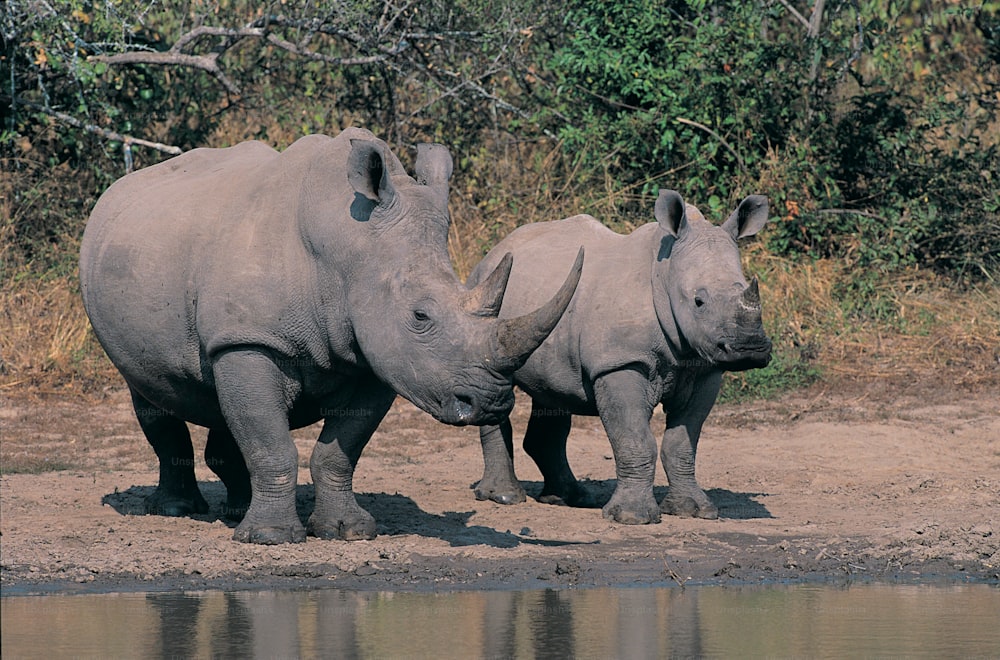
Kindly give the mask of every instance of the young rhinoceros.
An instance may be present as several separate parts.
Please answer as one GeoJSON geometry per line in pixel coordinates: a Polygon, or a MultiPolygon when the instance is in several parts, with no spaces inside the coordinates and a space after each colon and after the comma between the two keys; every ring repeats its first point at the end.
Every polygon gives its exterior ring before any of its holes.
{"type": "Polygon", "coordinates": [[[195,481],[192,444],[185,421],[209,427],[205,461],[226,485],[230,512],[245,515],[233,534],[237,540],[261,543],[302,542],[307,534],[296,513],[297,451],[288,430],[324,420],[310,463],[315,489],[315,507],[308,530],[320,538],[373,538],[376,522],[355,500],[351,480],[361,453],[398,392],[442,422],[456,425],[498,423],[513,406],[511,375],[552,329],[569,302],[580,274],[578,262],[558,294],[524,317],[496,320],[511,265],[509,256],[474,290],[461,285],[447,256],[448,186],[453,160],[442,145],[420,145],[412,179],[386,145],[369,132],[352,127],[336,137],[305,136],[280,153],[257,141],[222,149],[198,149],[124,177],[108,189],[95,206],[81,244],[80,272],[83,301],[98,339],[127,382],[140,425],[160,460],[160,485],[146,503],[151,512],[174,515],[208,511],[195,481]]]}
{"type": "MultiPolygon", "coordinates": [[[[747,284],[742,272],[736,239],[756,234],[768,220],[768,203],[763,196],[748,196],[721,226],[713,226],[675,191],[661,190],[654,209],[657,222],[648,224],[625,236],[613,232],[588,215],[520,227],[495,247],[470,275],[470,284],[482,280],[508,251],[516,256],[500,318],[522,314],[550,295],[581,245],[587,252],[587,263],[574,298],[556,328],[514,376],[515,383],[532,397],[532,410],[523,445],[545,478],[540,502],[589,505],[589,497],[573,475],[565,456],[572,415],[599,415],[611,442],[616,463],[617,487],[603,514],[621,523],[640,524],[660,521],[660,512],[715,519],[719,511],[695,480],[695,455],[701,428],[718,394],[723,372],[763,367],[770,361],[771,343],[763,330],[757,281],[747,284]],[[658,508],[653,492],[657,444],[649,426],[656,405],[662,404],[667,417],[661,452],[670,492],[658,508]]],[[[485,463],[484,475],[476,489],[477,498],[512,504],[526,499],[514,473],[510,419],[480,430],[485,463]]]]}

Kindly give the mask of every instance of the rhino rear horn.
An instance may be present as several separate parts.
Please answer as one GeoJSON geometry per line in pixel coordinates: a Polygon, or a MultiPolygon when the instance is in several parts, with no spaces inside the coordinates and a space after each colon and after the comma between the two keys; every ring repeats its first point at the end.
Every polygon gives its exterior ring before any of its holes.
{"type": "Polygon", "coordinates": [[[496,318],[500,311],[503,299],[513,264],[513,254],[508,252],[489,276],[468,292],[462,302],[462,307],[466,312],[476,316],[496,318]]]}
{"type": "Polygon", "coordinates": [[[438,186],[448,184],[453,171],[453,160],[447,147],[443,145],[434,143],[422,143],[417,146],[417,158],[414,166],[417,182],[423,185],[438,186]]]}
{"type": "Polygon", "coordinates": [[[549,335],[558,323],[574,295],[582,273],[584,257],[584,248],[580,247],[571,271],[555,296],[544,305],[530,314],[514,318],[497,320],[495,328],[493,354],[494,365],[499,371],[510,373],[520,368],[549,335]]]}

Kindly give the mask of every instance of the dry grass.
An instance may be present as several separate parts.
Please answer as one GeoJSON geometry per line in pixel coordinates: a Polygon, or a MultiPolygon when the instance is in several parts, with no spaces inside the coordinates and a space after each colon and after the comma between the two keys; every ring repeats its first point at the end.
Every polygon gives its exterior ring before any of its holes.
{"type": "Polygon", "coordinates": [[[42,280],[26,278],[19,281],[5,283],[0,298],[0,392],[29,391],[33,393],[90,391],[116,381],[116,372],[94,338],[74,281],[68,279],[42,280]]]}
{"type": "Polygon", "coordinates": [[[778,321],[778,341],[808,348],[826,381],[862,381],[948,378],[952,384],[972,389],[1000,384],[1000,287],[989,285],[958,291],[949,282],[925,271],[910,271],[885,277],[872,295],[880,306],[894,311],[890,321],[871,318],[845,304],[837,290],[851,275],[845,266],[830,260],[796,263],[768,254],[757,244],[745,255],[748,271],[759,274],[766,313],[778,321]]]}

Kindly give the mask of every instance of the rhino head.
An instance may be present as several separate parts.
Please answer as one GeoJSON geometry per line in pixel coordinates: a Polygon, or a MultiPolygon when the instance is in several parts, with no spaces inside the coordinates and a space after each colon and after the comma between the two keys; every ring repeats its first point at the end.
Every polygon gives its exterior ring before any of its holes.
{"type": "Polygon", "coordinates": [[[343,283],[349,290],[349,314],[353,332],[365,360],[378,377],[410,401],[444,423],[456,425],[495,423],[506,416],[513,406],[512,375],[551,332],[571,300],[582,271],[582,251],[561,289],[548,303],[527,316],[502,320],[497,319],[512,266],[513,258],[508,253],[493,273],[472,290],[463,286],[453,270],[447,248],[449,227],[448,186],[453,162],[446,147],[432,144],[419,145],[414,180],[400,171],[398,162],[381,143],[354,139],[348,163],[348,179],[356,194],[351,217],[367,227],[369,239],[363,256],[343,283]]]}
{"type": "Polygon", "coordinates": [[[742,271],[737,239],[755,235],[768,220],[768,203],[765,197],[757,195],[747,197],[721,226],[714,226],[694,206],[686,205],[678,193],[670,190],[661,190],[655,206],[655,217],[664,235],[653,271],[654,306],[666,334],[677,344],[691,349],[703,360],[724,370],[735,371],[766,366],[770,361],[772,345],[762,326],[760,297],[756,278],[748,284],[742,271]]]}

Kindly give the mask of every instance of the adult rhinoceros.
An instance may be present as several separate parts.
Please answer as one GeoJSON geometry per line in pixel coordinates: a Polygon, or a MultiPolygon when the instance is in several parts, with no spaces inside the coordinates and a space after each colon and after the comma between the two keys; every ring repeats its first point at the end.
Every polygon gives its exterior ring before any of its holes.
{"type": "Polygon", "coordinates": [[[176,516],[208,510],[195,482],[192,445],[185,421],[210,428],[205,460],[227,486],[229,511],[245,514],[233,537],[243,542],[274,543],[303,541],[306,533],[294,510],[298,455],[288,429],[325,421],[311,460],[316,500],[308,531],[322,538],[372,538],[375,520],[357,504],[352,488],[353,472],[361,453],[398,392],[442,422],[455,425],[497,423],[513,406],[511,376],[558,321],[576,287],[580,263],[553,298],[525,317],[496,320],[511,265],[509,256],[476,289],[465,289],[454,274],[447,252],[448,185],[453,163],[446,147],[421,144],[412,180],[385,144],[365,130],[349,129],[336,137],[306,136],[280,153],[257,141],[222,149],[198,149],[120,179],[103,195],[93,211],[82,241],[80,271],[84,304],[99,340],[127,382],[140,425],[160,460],[160,482],[147,504],[152,511],[176,516]]]}
{"type": "MultiPolygon", "coordinates": [[[[540,501],[576,505],[590,504],[588,494],[578,485],[565,456],[572,415],[599,415],[611,442],[616,463],[617,487],[603,514],[622,523],[640,524],[660,521],[660,512],[715,519],[719,512],[695,480],[695,454],[702,425],[715,401],[724,371],[766,366],[770,359],[771,343],[763,331],[757,280],[748,285],[742,272],[736,239],[755,234],[768,220],[768,203],[762,196],[748,196],[721,226],[713,226],[675,191],[661,190],[655,206],[655,221],[627,235],[618,235],[587,215],[521,227],[497,245],[470,276],[469,283],[483,280],[508,251],[516,258],[500,317],[520,315],[555,290],[554,276],[569,265],[581,244],[587,251],[587,263],[576,293],[561,322],[515,375],[514,381],[531,396],[533,405],[523,445],[545,476],[540,501]],[[661,455],[670,488],[659,509],[653,495],[657,443],[649,428],[652,412],[661,403],[667,415],[661,455]]],[[[511,422],[480,428],[486,470],[476,490],[477,498],[512,504],[526,498],[513,470],[511,422]]]]}

